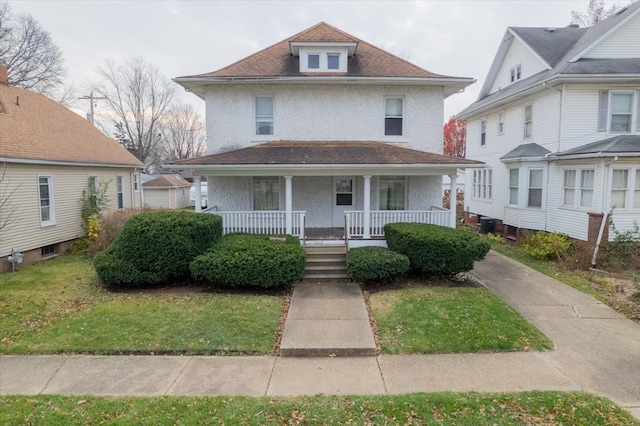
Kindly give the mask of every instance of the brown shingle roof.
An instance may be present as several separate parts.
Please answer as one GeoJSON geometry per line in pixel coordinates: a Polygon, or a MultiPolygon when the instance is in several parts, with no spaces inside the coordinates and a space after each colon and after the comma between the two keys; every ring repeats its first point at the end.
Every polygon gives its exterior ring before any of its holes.
{"type": "Polygon", "coordinates": [[[20,88],[0,84],[0,158],[95,164],[122,165],[142,167],[142,163],[117,142],[103,134],[85,119],[61,105],[42,95],[20,88]]]}
{"type": "Polygon", "coordinates": [[[453,78],[448,76],[432,73],[381,49],[363,41],[325,23],[322,22],[306,30],[219,70],[213,72],[180,78],[233,77],[255,78],[262,77],[323,76],[372,77],[436,78],[453,78]],[[349,58],[348,73],[300,73],[299,68],[299,57],[291,55],[290,42],[358,42],[356,55],[349,58]]]}
{"type": "Polygon", "coordinates": [[[191,186],[191,183],[185,180],[181,177],[170,175],[162,175],[144,183],[143,183],[142,187],[184,187],[191,186]]]}
{"type": "Polygon", "coordinates": [[[236,150],[190,159],[175,161],[173,165],[275,165],[304,164],[311,165],[339,164],[378,165],[425,164],[443,165],[454,164],[482,164],[477,161],[443,155],[406,148],[382,142],[362,141],[274,141],[236,150]]]}

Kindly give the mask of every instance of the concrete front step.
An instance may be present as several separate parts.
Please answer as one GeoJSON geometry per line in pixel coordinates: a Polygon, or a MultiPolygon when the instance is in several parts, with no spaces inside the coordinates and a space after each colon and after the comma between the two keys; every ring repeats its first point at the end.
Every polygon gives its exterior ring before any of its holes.
{"type": "Polygon", "coordinates": [[[345,283],[350,281],[347,273],[346,256],[346,246],[341,245],[339,246],[323,246],[305,247],[307,254],[307,259],[304,277],[302,283],[345,283]]]}

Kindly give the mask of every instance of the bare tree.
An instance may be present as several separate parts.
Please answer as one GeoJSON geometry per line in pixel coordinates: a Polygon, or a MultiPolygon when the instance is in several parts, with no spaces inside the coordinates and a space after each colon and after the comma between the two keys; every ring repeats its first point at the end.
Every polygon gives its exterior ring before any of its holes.
{"type": "Polygon", "coordinates": [[[616,5],[612,5],[607,9],[605,6],[605,0],[590,0],[586,12],[575,11],[571,11],[571,16],[572,22],[579,24],[582,27],[589,27],[594,25],[605,19],[609,16],[615,13],[618,9],[616,5]]]}
{"type": "Polygon", "coordinates": [[[203,155],[205,151],[205,128],[203,120],[201,116],[191,104],[184,103],[172,106],[163,119],[162,130],[162,140],[159,151],[161,156],[166,160],[175,160],[196,157],[203,155]]]}
{"type": "Polygon", "coordinates": [[[17,207],[12,199],[14,193],[18,190],[19,186],[11,186],[10,177],[7,171],[8,167],[6,163],[2,163],[0,167],[0,232],[9,226],[16,217],[17,213],[17,207]]]}
{"type": "Polygon", "coordinates": [[[105,66],[97,69],[102,78],[100,82],[94,85],[93,90],[105,97],[109,112],[109,119],[114,129],[114,137],[134,155],[146,164],[162,139],[161,129],[161,121],[173,99],[175,89],[172,82],[160,74],[158,69],[139,56],[125,61],[120,66],[108,60],[105,66]]]}
{"type": "Polygon", "coordinates": [[[7,66],[8,80],[10,84],[44,94],[56,98],[56,91],[63,86],[63,81],[66,74],[63,55],[58,47],[52,40],[50,36],[30,14],[21,14],[14,18],[8,3],[0,3],[0,62],[7,66]]]}

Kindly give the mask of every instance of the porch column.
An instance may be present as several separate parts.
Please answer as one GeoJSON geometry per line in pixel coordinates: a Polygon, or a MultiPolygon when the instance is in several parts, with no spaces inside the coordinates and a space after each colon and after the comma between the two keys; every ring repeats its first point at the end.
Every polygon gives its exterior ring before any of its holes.
{"type": "Polygon", "coordinates": [[[286,234],[292,234],[292,176],[285,176],[285,216],[286,234]]]}
{"type": "Polygon", "coordinates": [[[364,181],[364,213],[363,228],[364,226],[363,235],[363,239],[370,239],[370,185],[371,175],[363,175],[364,181]]]}
{"type": "Polygon", "coordinates": [[[450,228],[456,228],[456,219],[457,197],[457,174],[449,175],[450,179],[450,228]]]}
{"type": "Polygon", "coordinates": [[[202,211],[201,204],[201,176],[197,176],[193,175],[194,190],[195,208],[195,212],[198,213],[202,211]]]}

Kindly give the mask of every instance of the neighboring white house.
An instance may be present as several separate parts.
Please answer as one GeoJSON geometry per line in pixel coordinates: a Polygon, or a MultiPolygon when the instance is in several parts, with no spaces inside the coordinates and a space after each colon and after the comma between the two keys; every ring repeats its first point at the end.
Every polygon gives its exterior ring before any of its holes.
{"type": "Polygon", "coordinates": [[[45,96],[7,85],[7,68],[0,65],[0,272],[11,270],[13,265],[7,260],[13,249],[19,249],[24,255],[24,265],[61,253],[75,239],[84,235],[81,214],[83,193],[92,185],[98,188],[101,184],[108,185],[106,194],[110,210],[141,207],[140,170],[145,166],[117,142],[107,137],[83,118],[45,96]]]}
{"type": "Polygon", "coordinates": [[[151,208],[180,209],[190,206],[190,195],[191,183],[187,181],[179,175],[171,175],[163,174],[152,179],[142,184],[144,205],[151,208]]]}
{"type": "Polygon", "coordinates": [[[617,230],[630,230],[634,221],[640,222],[640,2],[636,2],[591,28],[530,28],[508,27],[477,100],[455,117],[467,121],[467,158],[486,162],[486,169],[467,170],[465,204],[468,219],[474,220],[476,215],[497,219],[498,231],[515,238],[519,229],[558,231],[577,239],[595,242],[599,233],[606,233],[606,216],[613,209],[612,219],[617,230]]]}
{"type": "Polygon", "coordinates": [[[349,236],[365,239],[382,235],[382,225],[395,221],[422,221],[453,225],[456,216],[442,210],[442,175],[455,175],[458,168],[481,166],[477,162],[442,155],[443,100],[472,83],[473,79],[438,75],[420,68],[325,23],[319,24],[217,71],[204,74],[175,78],[176,82],[206,101],[208,156],[174,162],[169,166],[174,169],[193,169],[196,191],[201,176],[207,176],[209,209],[222,215],[226,231],[254,228],[268,232],[287,232],[303,236],[305,228],[344,228],[347,219],[349,236]]]}

